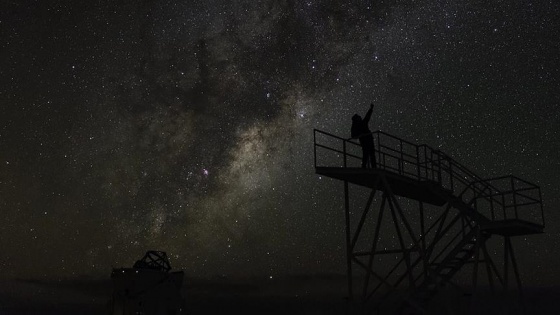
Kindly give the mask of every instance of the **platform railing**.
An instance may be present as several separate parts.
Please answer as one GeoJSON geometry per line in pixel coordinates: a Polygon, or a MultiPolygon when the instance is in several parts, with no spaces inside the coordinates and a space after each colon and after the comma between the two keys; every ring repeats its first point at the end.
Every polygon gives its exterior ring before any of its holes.
{"type": "Polygon", "coordinates": [[[542,202],[542,194],[539,186],[512,175],[511,175],[482,180],[484,183],[489,184],[486,189],[472,199],[472,206],[478,212],[489,213],[491,221],[516,219],[536,223],[545,227],[545,220],[542,202]],[[538,218],[538,222],[535,222],[535,218],[538,218]]]}
{"type": "MultiPolygon", "coordinates": [[[[492,221],[512,219],[520,219],[544,225],[544,213],[542,207],[540,187],[514,176],[506,176],[490,179],[483,179],[476,174],[441,151],[424,144],[419,145],[381,131],[376,131],[371,133],[374,139],[374,151],[376,162],[376,168],[392,172],[415,180],[435,183],[442,188],[459,197],[465,202],[492,221]]],[[[326,167],[357,168],[361,167],[362,155],[360,143],[356,139],[343,138],[314,128],[314,167],[326,167]]]]}
{"type": "MultiPolygon", "coordinates": [[[[419,180],[425,180],[441,182],[441,166],[433,162],[437,159],[440,158],[436,152],[428,146],[415,144],[380,131],[372,132],[375,149],[376,167],[419,180]]],[[[360,167],[362,158],[361,145],[355,140],[342,138],[326,132],[314,129],[314,167],[360,167]],[[325,150],[333,154],[329,158],[322,160],[323,156],[320,150],[325,150]]]]}
{"type": "MultiPolygon", "coordinates": [[[[376,167],[381,169],[386,170],[411,178],[422,181],[430,181],[435,182],[451,192],[460,192],[471,183],[475,181],[483,182],[480,177],[444,153],[425,144],[419,145],[381,131],[376,131],[371,133],[374,139],[374,145],[376,160],[376,167]]],[[[347,139],[322,131],[314,129],[314,167],[360,167],[362,158],[361,145],[355,139],[347,139]],[[321,160],[320,150],[326,150],[336,154],[336,159],[321,160]]]]}

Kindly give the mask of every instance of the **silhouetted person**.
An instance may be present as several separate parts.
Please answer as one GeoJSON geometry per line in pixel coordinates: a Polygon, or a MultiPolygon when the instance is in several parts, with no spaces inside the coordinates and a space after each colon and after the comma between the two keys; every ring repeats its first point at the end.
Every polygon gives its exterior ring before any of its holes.
{"type": "Polygon", "coordinates": [[[366,114],[363,120],[360,115],[356,114],[352,117],[351,138],[358,138],[360,143],[362,147],[363,156],[362,161],[362,168],[366,168],[368,166],[368,162],[370,162],[370,167],[375,168],[376,166],[376,161],[375,157],[373,137],[370,130],[368,126],[369,121],[371,117],[373,108],[373,104],[371,104],[369,109],[366,114]]]}

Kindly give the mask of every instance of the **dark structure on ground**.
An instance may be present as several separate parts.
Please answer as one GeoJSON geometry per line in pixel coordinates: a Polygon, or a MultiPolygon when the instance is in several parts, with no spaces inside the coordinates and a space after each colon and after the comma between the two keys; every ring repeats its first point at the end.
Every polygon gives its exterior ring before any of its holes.
{"type": "Polygon", "coordinates": [[[181,293],[181,288],[183,280],[183,271],[170,272],[171,268],[169,261],[165,252],[157,251],[148,251],[142,259],[137,261],[132,268],[117,268],[113,269],[111,276],[113,282],[114,292],[110,304],[110,314],[115,315],[142,314],[181,314],[183,307],[181,293]]]}
{"type": "Polygon", "coordinates": [[[348,286],[351,299],[357,286],[353,282],[357,271],[363,271],[363,283],[360,294],[365,307],[381,313],[430,313],[439,306],[434,303],[439,295],[448,293],[441,288],[456,288],[464,295],[474,295],[482,283],[494,292],[497,284],[507,291],[513,275],[519,294],[522,294],[522,284],[511,240],[517,236],[542,233],[545,226],[540,187],[514,176],[506,176],[490,179],[483,179],[447,155],[426,145],[417,145],[380,131],[372,133],[375,140],[376,168],[360,169],[361,156],[359,144],[319,130],[314,130],[315,169],[317,174],[344,181],[348,286]],[[469,293],[455,283],[470,284],[469,293]],[[360,196],[366,205],[357,207],[360,196]],[[480,272],[486,274],[485,278],[479,276],[480,272]],[[351,191],[356,198],[350,198],[351,191]]]}

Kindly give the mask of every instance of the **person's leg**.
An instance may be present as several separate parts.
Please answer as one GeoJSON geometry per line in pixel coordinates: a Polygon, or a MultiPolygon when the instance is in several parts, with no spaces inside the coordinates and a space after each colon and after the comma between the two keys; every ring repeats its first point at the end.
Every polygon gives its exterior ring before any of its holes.
{"type": "Polygon", "coordinates": [[[366,160],[366,164],[369,163],[369,167],[371,168],[375,168],[376,166],[375,160],[373,143],[373,139],[369,138],[364,141],[364,147],[363,145],[364,151],[364,157],[366,160]]]}
{"type": "Polygon", "coordinates": [[[376,162],[375,149],[374,144],[372,143],[370,155],[371,159],[371,162],[372,168],[376,168],[377,166],[376,162]]]}
{"type": "Polygon", "coordinates": [[[366,168],[367,167],[368,159],[369,159],[368,148],[367,142],[362,138],[359,139],[359,140],[362,150],[362,168],[366,168]]]}

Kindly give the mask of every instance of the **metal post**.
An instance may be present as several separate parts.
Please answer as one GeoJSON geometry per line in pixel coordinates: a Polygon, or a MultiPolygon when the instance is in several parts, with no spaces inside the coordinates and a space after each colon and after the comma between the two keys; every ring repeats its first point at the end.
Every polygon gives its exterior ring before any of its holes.
{"type": "Polygon", "coordinates": [[[542,201],[542,194],[540,188],[540,187],[538,188],[539,196],[540,206],[542,222],[543,228],[545,225],[545,220],[543,208],[542,201]]]}
{"type": "MultiPolygon", "coordinates": [[[[492,196],[488,197],[490,198],[491,217],[491,220],[494,221],[495,221],[494,203],[494,197],[492,196]]],[[[489,195],[493,194],[492,193],[492,191],[490,190],[489,195]]],[[[489,187],[487,188],[490,189],[489,187]]],[[[486,188],[485,189],[486,191],[486,188]]]]}
{"type": "Polygon", "coordinates": [[[518,213],[517,209],[516,194],[515,185],[513,176],[509,178],[511,179],[511,185],[513,196],[513,204],[515,216],[516,219],[518,219],[518,213]]]}
{"type": "Polygon", "coordinates": [[[498,280],[503,287],[504,283],[504,279],[501,277],[497,267],[496,268],[496,264],[493,261],[490,255],[488,254],[486,246],[484,246],[484,250],[486,251],[485,256],[487,257],[491,267],[498,280]]]}
{"type": "MultiPolygon", "coordinates": [[[[376,163],[381,163],[381,151],[380,134],[378,131],[377,136],[378,139],[377,140],[378,151],[377,149],[378,155],[378,159],[376,159],[376,163]],[[378,161],[380,162],[377,162],[378,161]]],[[[380,167],[382,166],[380,165],[379,165],[380,167]]],[[[383,165],[385,165],[384,163],[383,165]]]]}
{"type": "Polygon", "coordinates": [[[507,244],[509,248],[512,264],[518,287],[521,292],[522,289],[522,285],[520,277],[517,266],[516,260],[511,242],[510,238],[508,236],[507,240],[507,244]]]}
{"type": "Polygon", "coordinates": [[[510,238],[508,236],[507,241],[507,245],[509,249],[514,273],[518,287],[521,304],[522,304],[523,311],[524,315],[526,312],[523,294],[522,285],[517,265],[513,249],[510,238]]]}
{"type": "Polygon", "coordinates": [[[315,128],[314,131],[313,135],[314,141],[314,166],[317,167],[317,149],[316,134],[317,130],[315,128]]]}
{"type": "Polygon", "coordinates": [[[509,238],[508,236],[504,236],[504,292],[507,292],[508,287],[509,269],[509,248],[507,245],[508,240],[509,242],[509,238]]]}
{"type": "MultiPolygon", "coordinates": [[[[379,234],[381,226],[381,223],[385,206],[386,198],[387,200],[385,193],[383,193],[382,201],[381,203],[374,233],[374,238],[372,242],[371,250],[371,254],[369,258],[368,265],[367,269],[371,271],[376,249],[379,238],[379,234]]],[[[363,299],[366,300],[367,298],[367,291],[369,283],[370,274],[369,271],[366,275],[363,291],[363,299]]]]}
{"type": "Polygon", "coordinates": [[[352,240],[351,245],[352,250],[353,250],[360,234],[366,219],[368,213],[377,190],[376,189],[378,181],[379,183],[379,178],[374,185],[374,187],[371,192],[370,194],[364,210],[361,217],[357,228],[355,232],[352,240]]]}
{"type": "MultiPolygon", "coordinates": [[[[429,150],[429,156],[430,154],[429,162],[430,160],[429,167],[429,173],[431,174],[430,179],[430,180],[434,181],[434,166],[433,151],[431,150],[429,150]]],[[[425,145],[424,149],[426,158],[427,160],[428,153],[428,149],[425,145]]],[[[426,167],[428,167],[428,163],[426,160],[426,167]]],[[[428,173],[428,170],[427,171],[428,173]]]]}
{"type": "Polygon", "coordinates": [[[420,162],[419,149],[419,148],[420,147],[416,146],[416,157],[417,173],[417,179],[420,180],[421,180],[420,162]]]}
{"type": "Polygon", "coordinates": [[[421,245],[423,256],[423,273],[425,278],[427,278],[428,274],[428,259],[426,253],[425,225],[424,218],[424,211],[423,202],[419,201],[420,222],[421,238],[421,245]]]}
{"type": "Polygon", "coordinates": [[[449,163],[449,175],[450,179],[451,191],[453,192],[456,190],[454,190],[453,173],[452,166],[454,164],[450,162],[452,161],[448,161],[449,163]]]}
{"type": "Polygon", "coordinates": [[[438,156],[438,181],[443,187],[442,178],[442,173],[441,158],[441,154],[438,150],[437,154],[438,156]]]}
{"type": "Polygon", "coordinates": [[[347,166],[347,159],[346,144],[346,140],[343,140],[343,165],[345,169],[347,166]]]}
{"type": "Polygon", "coordinates": [[[395,212],[395,211],[392,200],[391,199],[395,196],[389,195],[388,202],[391,212],[398,238],[405,260],[405,261],[407,268],[407,272],[409,279],[410,286],[414,288],[415,286],[414,279],[412,274],[412,270],[410,261],[409,250],[407,249],[402,236],[397,218],[395,212]]]}
{"type": "Polygon", "coordinates": [[[491,268],[491,258],[490,258],[486,248],[486,244],[484,242],[482,245],[483,254],[485,258],[484,257],[485,260],[486,270],[488,278],[490,289],[492,293],[495,293],[494,288],[494,281],[491,268]]]}
{"type": "Polygon", "coordinates": [[[416,248],[420,248],[420,246],[416,237],[402,210],[402,209],[399,204],[398,201],[393,193],[391,188],[386,178],[384,176],[382,180],[383,181],[386,192],[388,192],[389,198],[392,202],[396,208],[412,240],[414,245],[416,248]]]}
{"type": "Polygon", "coordinates": [[[481,239],[481,232],[478,228],[476,235],[475,252],[474,259],[475,259],[473,267],[473,280],[472,278],[473,286],[473,291],[475,291],[477,286],[478,267],[479,259],[479,255],[481,239]]]}
{"type": "Polygon", "coordinates": [[[503,218],[504,220],[507,219],[506,208],[505,199],[505,195],[503,194],[501,194],[502,198],[503,215],[504,216],[503,218]]]}
{"type": "Polygon", "coordinates": [[[403,174],[404,172],[404,167],[403,162],[404,158],[403,153],[403,143],[401,138],[400,140],[400,151],[399,168],[399,174],[403,174]]]}
{"type": "Polygon", "coordinates": [[[345,212],[346,234],[346,241],[347,263],[348,289],[349,299],[351,301],[353,297],[352,282],[352,257],[351,240],[350,236],[351,232],[350,227],[349,192],[348,181],[344,181],[345,206],[345,212]]]}

